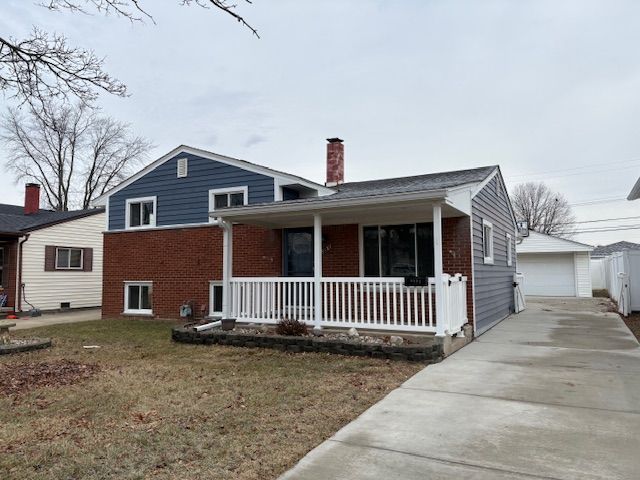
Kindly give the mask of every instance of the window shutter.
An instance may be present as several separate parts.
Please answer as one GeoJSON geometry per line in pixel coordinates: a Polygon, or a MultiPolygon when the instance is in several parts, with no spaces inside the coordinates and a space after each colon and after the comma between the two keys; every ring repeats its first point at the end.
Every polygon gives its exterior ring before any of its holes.
{"type": "Polygon", "coordinates": [[[45,260],[44,271],[56,271],[55,265],[56,257],[56,246],[45,246],[45,260]]]}
{"type": "Polygon", "coordinates": [[[83,271],[87,272],[91,272],[92,271],[93,263],[93,249],[91,248],[84,248],[83,251],[83,271]]]}

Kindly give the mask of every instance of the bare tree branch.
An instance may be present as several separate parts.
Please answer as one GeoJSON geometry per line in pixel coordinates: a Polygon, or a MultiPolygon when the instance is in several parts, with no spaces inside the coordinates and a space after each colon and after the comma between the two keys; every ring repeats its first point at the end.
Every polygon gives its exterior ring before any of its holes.
{"type": "Polygon", "coordinates": [[[88,208],[96,197],[122,180],[141,164],[151,146],[147,140],[131,134],[130,126],[108,117],[101,116],[94,110],[80,103],[76,106],[62,105],[49,102],[37,108],[31,105],[27,113],[10,108],[2,120],[0,137],[5,143],[8,151],[7,168],[19,180],[23,179],[41,184],[47,204],[52,209],[63,211],[76,207],[88,208]]]}
{"type": "Polygon", "coordinates": [[[573,235],[575,217],[565,197],[561,194],[553,191],[544,183],[527,182],[516,186],[511,193],[511,200],[518,220],[527,221],[529,229],[550,235],[569,237],[573,235]]]}
{"type": "MultiPolygon", "coordinates": [[[[89,106],[97,97],[99,92],[105,92],[119,96],[126,96],[126,86],[103,70],[104,59],[99,57],[92,51],[70,46],[63,35],[47,33],[35,27],[30,36],[21,40],[0,34],[0,91],[8,92],[22,103],[38,104],[43,105],[51,99],[74,97],[89,106]]],[[[125,18],[133,22],[140,22],[146,19],[154,21],[153,17],[141,5],[140,0],[42,0],[39,5],[53,11],[68,11],[74,13],[90,14],[93,10],[105,15],[113,15],[125,18]]],[[[205,8],[213,7],[226,13],[251,31],[259,39],[258,32],[237,11],[237,5],[231,4],[226,0],[180,0],[181,5],[195,5],[205,8]]],[[[243,0],[250,5],[252,0],[243,0]]]]}

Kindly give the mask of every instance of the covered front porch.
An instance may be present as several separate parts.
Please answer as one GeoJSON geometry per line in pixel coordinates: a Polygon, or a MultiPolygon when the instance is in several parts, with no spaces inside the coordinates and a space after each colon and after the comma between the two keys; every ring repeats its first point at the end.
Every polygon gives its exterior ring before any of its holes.
{"type": "Polygon", "coordinates": [[[463,334],[463,326],[468,322],[470,257],[469,211],[445,196],[427,199],[421,198],[362,205],[330,205],[329,201],[293,202],[275,206],[248,206],[211,212],[224,232],[223,251],[223,280],[218,292],[222,294],[221,314],[223,318],[234,318],[240,322],[274,324],[285,318],[299,320],[317,329],[355,327],[361,329],[430,333],[440,336],[463,334]],[[237,276],[233,275],[234,223],[250,224],[283,231],[281,274],[269,277],[237,276]],[[358,258],[357,276],[336,276],[323,265],[326,257],[343,248],[350,249],[340,254],[345,258],[358,258]],[[357,239],[332,238],[325,233],[336,225],[352,225],[357,239]],[[443,242],[445,238],[457,255],[457,262],[445,261],[443,254],[443,242]],[[462,264],[461,257],[468,258],[469,268],[452,269],[462,264]],[[466,226],[461,233],[458,225],[466,226]]]}

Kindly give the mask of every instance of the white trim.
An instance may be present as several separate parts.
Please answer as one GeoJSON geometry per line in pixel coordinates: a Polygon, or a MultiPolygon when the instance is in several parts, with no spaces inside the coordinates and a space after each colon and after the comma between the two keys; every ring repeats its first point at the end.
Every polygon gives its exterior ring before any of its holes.
{"type": "Polygon", "coordinates": [[[513,264],[513,248],[512,235],[508,233],[505,234],[506,238],[507,245],[506,254],[507,262],[507,266],[511,267],[513,264]]]}
{"type": "Polygon", "coordinates": [[[577,252],[573,252],[572,258],[573,256],[574,276],[574,285],[575,295],[576,297],[580,297],[579,286],[579,277],[578,273],[577,256],[577,252]]]}
{"type": "Polygon", "coordinates": [[[64,271],[73,270],[80,271],[84,270],[84,248],[78,247],[56,247],[55,258],[55,270],[60,270],[64,271]],[[58,267],[59,250],[69,250],[68,261],[68,267],[58,267]],[[81,255],[80,258],[80,267],[71,267],[71,250],[80,250],[81,255]]]}
{"type": "Polygon", "coordinates": [[[471,280],[472,294],[473,316],[473,327],[474,337],[477,333],[476,318],[476,303],[475,288],[475,284],[476,276],[475,278],[474,249],[474,233],[473,216],[469,216],[470,238],[471,262],[471,280]]]}
{"type": "Polygon", "coordinates": [[[110,207],[109,198],[107,198],[105,205],[105,231],[108,231],[109,229],[109,211],[110,207]]]}
{"type": "MultiPolygon", "coordinates": [[[[126,199],[125,206],[125,230],[137,230],[147,228],[152,228],[156,227],[157,209],[157,196],[149,196],[147,197],[143,197],[126,199]],[[153,202],[153,213],[150,219],[150,224],[146,225],[141,224],[140,226],[130,226],[130,205],[134,203],[146,203],[148,202],[153,202]]],[[[141,213],[141,223],[142,221],[142,211],[141,213]]]]}
{"type": "Polygon", "coordinates": [[[273,202],[265,204],[260,204],[243,207],[226,208],[224,217],[243,217],[253,215],[261,215],[269,213],[293,213],[311,211],[321,211],[333,208],[367,206],[381,204],[387,204],[395,201],[400,202],[426,200],[444,200],[446,194],[446,190],[437,190],[439,191],[415,192],[407,192],[398,194],[380,195],[343,199],[330,199],[319,201],[280,203],[273,202]]]}
{"type": "Polygon", "coordinates": [[[502,190],[504,194],[504,198],[508,206],[514,226],[517,226],[517,219],[511,203],[510,196],[508,195],[508,191],[502,175],[499,166],[496,166],[494,171],[482,182],[480,183],[472,194],[471,199],[475,198],[493,178],[497,176],[502,186],[502,190]]]}
{"type": "Polygon", "coordinates": [[[364,243],[363,232],[364,224],[358,224],[358,244],[359,254],[358,252],[359,258],[359,277],[362,278],[364,277],[364,256],[363,252],[364,248],[364,243]]]}
{"type": "Polygon", "coordinates": [[[274,200],[275,202],[282,201],[283,199],[283,191],[278,178],[273,178],[274,184],[274,200]]]}
{"type": "MultiPolygon", "coordinates": [[[[231,187],[212,189],[208,190],[209,208],[209,222],[212,223],[216,221],[217,217],[213,215],[211,215],[215,213],[215,195],[225,194],[229,195],[233,194],[242,193],[243,195],[243,204],[248,206],[248,195],[249,193],[248,186],[243,186],[231,187]]],[[[226,207],[225,210],[229,208],[234,208],[232,207],[226,207]]]]}
{"type": "Polygon", "coordinates": [[[218,317],[223,318],[223,313],[222,309],[219,311],[213,311],[214,305],[214,287],[218,286],[222,287],[222,294],[224,300],[224,282],[217,280],[213,280],[209,282],[209,317],[218,317]]]}
{"type": "Polygon", "coordinates": [[[218,225],[218,221],[214,219],[209,222],[201,223],[192,223],[178,224],[164,225],[152,227],[139,228],[131,229],[120,229],[110,230],[102,233],[124,233],[134,231],[148,231],[157,230],[178,229],[195,228],[204,227],[208,227],[218,225]]]}
{"type": "Polygon", "coordinates": [[[482,221],[482,245],[484,260],[485,264],[493,265],[495,256],[494,243],[494,239],[495,233],[494,228],[492,223],[484,219],[482,221]],[[486,228],[489,228],[491,235],[489,239],[489,248],[490,252],[485,251],[486,242],[485,239],[485,234],[486,228]],[[488,253],[491,255],[486,255],[488,253]]]}
{"type": "Polygon", "coordinates": [[[104,205],[106,199],[157,168],[168,161],[182,154],[193,155],[203,158],[216,161],[241,168],[245,170],[275,178],[279,178],[281,185],[299,184],[318,192],[318,196],[335,194],[335,189],[328,188],[321,184],[293,175],[275,170],[243,160],[225,156],[204,150],[184,145],[180,145],[155,161],[137,173],[94,200],[92,205],[104,205]]]}
{"type": "Polygon", "coordinates": [[[131,315],[153,315],[153,281],[124,281],[124,298],[123,313],[131,315]],[[132,310],[128,309],[129,299],[129,286],[145,286],[150,287],[151,291],[150,290],[152,307],[151,309],[142,309],[132,310]]]}

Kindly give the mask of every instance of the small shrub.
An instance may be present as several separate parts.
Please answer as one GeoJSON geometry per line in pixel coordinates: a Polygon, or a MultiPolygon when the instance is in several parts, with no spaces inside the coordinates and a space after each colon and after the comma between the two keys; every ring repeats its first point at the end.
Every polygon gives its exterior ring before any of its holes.
{"type": "Polygon", "coordinates": [[[299,321],[295,319],[286,319],[286,318],[279,321],[276,326],[275,330],[278,335],[293,336],[302,336],[307,334],[307,327],[304,323],[299,321]]]}

